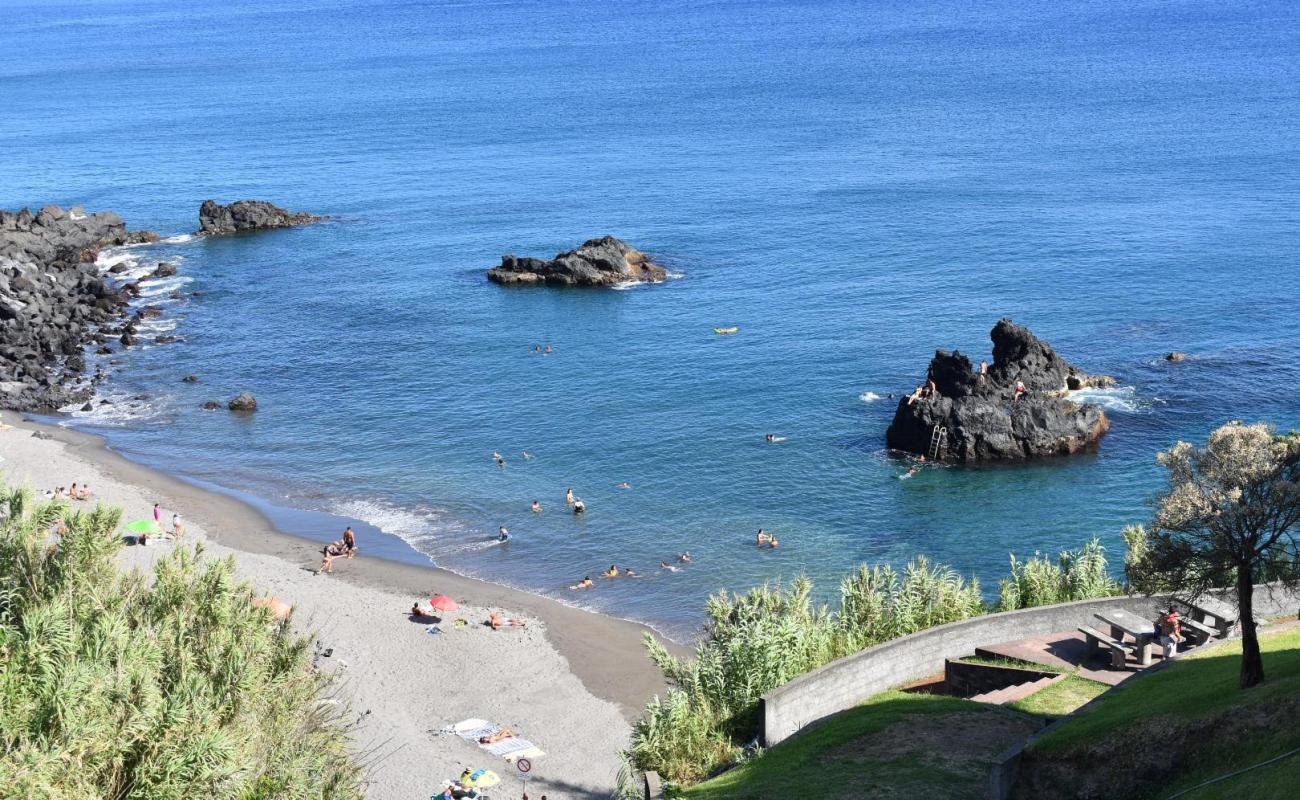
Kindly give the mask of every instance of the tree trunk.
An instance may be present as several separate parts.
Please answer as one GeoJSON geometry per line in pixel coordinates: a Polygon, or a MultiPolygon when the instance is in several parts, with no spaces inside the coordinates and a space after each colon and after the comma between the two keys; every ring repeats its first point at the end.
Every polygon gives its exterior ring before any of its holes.
{"type": "Polygon", "coordinates": [[[1240,676],[1240,688],[1249,688],[1264,682],[1265,676],[1253,611],[1253,578],[1249,564],[1238,568],[1237,590],[1238,598],[1239,620],[1242,632],[1242,658],[1240,676]]]}

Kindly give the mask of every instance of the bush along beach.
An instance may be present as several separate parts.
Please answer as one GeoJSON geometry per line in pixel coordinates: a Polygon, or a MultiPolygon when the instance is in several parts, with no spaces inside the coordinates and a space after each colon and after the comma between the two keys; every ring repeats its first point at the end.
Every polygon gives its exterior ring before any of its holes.
{"type": "Polygon", "coordinates": [[[158,562],[152,575],[120,572],[114,558],[121,545],[120,510],[103,507],[73,513],[65,502],[35,503],[29,490],[0,490],[5,517],[0,530],[0,781],[8,798],[148,797],[283,798],[360,798],[362,771],[348,751],[348,738],[337,707],[325,699],[330,679],[312,669],[310,639],[293,635],[286,621],[276,622],[270,610],[255,606],[251,586],[235,581],[233,560],[203,560],[201,549],[178,549],[158,562]]]}
{"type": "Polygon", "coordinates": [[[888,565],[864,566],[841,580],[837,608],[814,603],[812,581],[801,576],[787,586],[765,585],[735,596],[724,591],[710,598],[706,611],[708,620],[692,661],[678,660],[649,635],[646,640],[649,653],[672,688],[648,704],[634,727],[630,757],[638,770],[654,770],[670,781],[693,784],[754,754],[761,695],[813,669],[876,644],[939,625],[997,611],[1119,594],[1124,586],[1109,576],[1104,546],[1096,538],[1079,550],[1062,552],[1055,563],[1037,554],[1024,563],[1011,556],[1012,575],[1001,582],[1001,598],[997,606],[986,606],[978,580],[966,580],[953,569],[919,557],[899,571],[888,565]]]}

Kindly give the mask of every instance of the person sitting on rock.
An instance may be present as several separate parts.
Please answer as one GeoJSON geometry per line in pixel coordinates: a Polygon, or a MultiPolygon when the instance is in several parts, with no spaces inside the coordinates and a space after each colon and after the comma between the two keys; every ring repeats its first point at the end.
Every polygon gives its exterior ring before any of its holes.
{"type": "Polygon", "coordinates": [[[1018,380],[1015,385],[1013,399],[1013,403],[1017,402],[1023,395],[1027,393],[1027,389],[1022,381],[1018,380]]]}
{"type": "Polygon", "coordinates": [[[924,386],[919,386],[908,396],[907,403],[909,406],[914,404],[915,402],[923,397],[925,388],[924,386]]]}

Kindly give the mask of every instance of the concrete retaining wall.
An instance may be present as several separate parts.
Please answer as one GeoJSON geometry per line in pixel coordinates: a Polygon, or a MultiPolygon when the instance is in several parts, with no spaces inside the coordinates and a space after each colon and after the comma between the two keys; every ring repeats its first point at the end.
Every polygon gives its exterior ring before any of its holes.
{"type": "MultiPolygon", "coordinates": [[[[971,655],[977,646],[1018,640],[1098,624],[1093,614],[1116,608],[1129,610],[1154,620],[1167,597],[1128,596],[1068,603],[986,615],[925,630],[860,651],[799,677],[763,695],[761,700],[762,740],[769,747],[781,742],[807,725],[853,707],[879,693],[942,671],[946,660],[971,655]]],[[[1267,587],[1258,587],[1255,596],[1256,616],[1267,617],[1298,612],[1300,596],[1267,587]]]]}
{"type": "Polygon", "coordinates": [[[944,668],[946,689],[950,694],[960,697],[970,697],[1037,680],[1046,677],[1053,677],[1059,673],[1025,668],[1005,667],[982,664],[966,663],[955,660],[946,660],[944,668]]]}

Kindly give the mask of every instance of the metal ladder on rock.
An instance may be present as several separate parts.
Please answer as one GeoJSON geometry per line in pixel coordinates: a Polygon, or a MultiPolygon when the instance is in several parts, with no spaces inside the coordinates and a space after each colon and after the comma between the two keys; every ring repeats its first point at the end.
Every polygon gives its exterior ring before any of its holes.
{"type": "Polygon", "coordinates": [[[936,460],[939,453],[946,445],[947,433],[947,428],[937,424],[933,428],[928,451],[928,457],[931,461],[936,460]]]}

